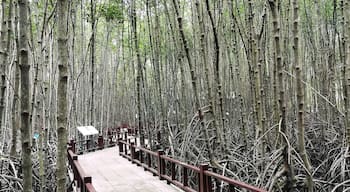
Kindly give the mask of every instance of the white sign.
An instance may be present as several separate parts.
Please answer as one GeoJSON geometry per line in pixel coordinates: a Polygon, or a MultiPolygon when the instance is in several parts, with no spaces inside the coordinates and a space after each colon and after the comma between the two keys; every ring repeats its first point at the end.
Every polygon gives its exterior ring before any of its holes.
{"type": "Polygon", "coordinates": [[[98,131],[95,127],[91,126],[80,126],[76,128],[78,129],[78,130],[83,136],[96,135],[98,134],[98,131]]]}

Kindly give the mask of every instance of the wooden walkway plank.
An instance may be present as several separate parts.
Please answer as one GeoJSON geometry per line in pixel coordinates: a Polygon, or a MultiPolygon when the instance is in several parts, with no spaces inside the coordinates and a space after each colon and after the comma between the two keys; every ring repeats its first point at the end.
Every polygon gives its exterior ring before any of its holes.
{"type": "Polygon", "coordinates": [[[147,192],[180,192],[183,191],[171,185],[167,185],[165,181],[161,181],[158,177],[154,177],[151,173],[143,171],[143,168],[137,166],[133,164],[126,159],[119,156],[117,147],[113,147],[98,151],[81,155],[78,158],[81,165],[87,174],[92,176],[92,183],[98,192],[140,192],[138,191],[147,192]]]}

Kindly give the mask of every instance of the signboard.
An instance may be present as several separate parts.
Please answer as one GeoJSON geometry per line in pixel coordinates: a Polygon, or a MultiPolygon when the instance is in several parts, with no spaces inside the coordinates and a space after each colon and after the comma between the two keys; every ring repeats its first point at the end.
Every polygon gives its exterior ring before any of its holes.
{"type": "Polygon", "coordinates": [[[78,130],[83,136],[96,135],[99,133],[97,129],[95,127],[91,126],[80,126],[76,128],[78,129],[78,130]]]}

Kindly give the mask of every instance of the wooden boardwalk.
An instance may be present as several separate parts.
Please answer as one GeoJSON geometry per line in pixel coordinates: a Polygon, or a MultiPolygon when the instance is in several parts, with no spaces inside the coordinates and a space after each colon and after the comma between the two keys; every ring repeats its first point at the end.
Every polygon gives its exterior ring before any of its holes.
{"type": "Polygon", "coordinates": [[[79,156],[79,161],[81,165],[84,170],[88,175],[92,176],[92,183],[98,192],[140,192],[138,191],[147,192],[180,192],[183,191],[171,185],[166,184],[166,182],[159,180],[159,178],[154,176],[150,173],[142,170],[143,168],[130,163],[128,160],[119,156],[117,147],[113,147],[98,151],[85,154],[79,156]]]}

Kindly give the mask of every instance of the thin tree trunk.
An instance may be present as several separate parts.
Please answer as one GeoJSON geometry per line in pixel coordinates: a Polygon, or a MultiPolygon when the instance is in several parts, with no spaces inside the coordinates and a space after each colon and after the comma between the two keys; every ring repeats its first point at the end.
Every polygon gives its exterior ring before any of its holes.
{"type": "Polygon", "coordinates": [[[345,15],[345,30],[344,28],[345,34],[343,34],[345,37],[345,58],[346,62],[344,66],[344,94],[345,108],[346,128],[347,136],[346,134],[347,140],[347,144],[349,148],[350,146],[350,12],[350,2],[349,0],[345,0],[344,9],[345,15]]]}
{"type": "Polygon", "coordinates": [[[307,184],[308,192],[313,192],[313,184],[311,172],[311,167],[308,156],[306,152],[305,145],[305,136],[304,113],[304,90],[305,88],[302,82],[302,66],[299,61],[299,29],[298,24],[299,26],[298,0],[293,0],[293,46],[294,58],[294,62],[296,77],[296,83],[297,105],[297,121],[298,133],[299,151],[302,159],[306,168],[307,174],[307,184]]]}
{"type": "Polygon", "coordinates": [[[91,97],[90,116],[90,125],[94,125],[95,119],[95,109],[94,102],[95,98],[94,91],[94,84],[95,60],[95,34],[96,30],[95,23],[95,5],[94,0],[91,0],[90,4],[91,8],[91,26],[92,30],[91,41],[91,48],[90,52],[91,56],[91,97]]]}
{"type": "MultiPolygon", "coordinates": [[[[239,48],[238,33],[240,33],[240,29],[237,22],[233,7],[233,0],[228,0],[229,10],[230,8],[231,22],[231,30],[234,36],[232,39],[232,49],[235,58],[236,66],[235,64],[236,79],[238,82],[242,82],[242,76],[240,70],[241,70],[241,66],[239,56],[239,48]]],[[[242,94],[243,91],[239,83],[237,83],[236,92],[238,92],[238,98],[240,102],[239,109],[240,114],[241,116],[239,120],[240,121],[241,133],[242,138],[245,149],[249,148],[248,147],[247,133],[246,124],[246,115],[244,105],[244,100],[242,94]]]]}
{"type": "Polygon", "coordinates": [[[58,62],[59,74],[58,89],[57,104],[58,110],[57,121],[58,125],[57,130],[58,141],[57,164],[57,175],[56,173],[57,181],[57,192],[66,192],[66,177],[67,169],[66,165],[67,135],[67,89],[68,71],[67,73],[68,64],[68,47],[67,43],[68,39],[67,29],[68,1],[66,0],[59,0],[57,6],[58,32],[57,30],[58,56],[58,62]]]}
{"type": "Polygon", "coordinates": [[[197,87],[197,78],[195,74],[195,68],[193,65],[192,61],[188,44],[188,41],[185,35],[183,27],[183,20],[181,16],[180,17],[179,9],[178,5],[177,0],[174,0],[172,1],[174,6],[176,17],[177,17],[178,27],[180,34],[182,42],[182,43],[185,53],[186,58],[187,58],[191,76],[192,88],[194,96],[194,102],[195,110],[197,110],[199,117],[202,117],[202,112],[201,112],[199,99],[197,87]]]}
{"type": "MultiPolygon", "coordinates": [[[[283,65],[281,52],[280,31],[280,23],[278,18],[277,13],[278,0],[269,0],[269,3],[271,10],[273,22],[274,37],[275,59],[274,59],[276,67],[277,73],[277,82],[278,86],[277,87],[278,97],[280,124],[280,132],[286,136],[287,136],[286,123],[286,114],[285,97],[284,86],[283,65]]],[[[282,141],[281,142],[284,149],[283,156],[283,163],[284,165],[283,170],[287,176],[284,188],[284,191],[293,191],[294,185],[294,175],[291,163],[289,159],[287,141],[283,141],[284,137],[281,137],[282,141]]]]}
{"type": "MultiPolygon", "coordinates": [[[[216,122],[214,107],[214,104],[212,94],[212,89],[210,81],[209,72],[209,65],[207,55],[207,51],[205,41],[206,37],[205,32],[204,18],[202,14],[202,7],[198,0],[196,0],[195,4],[196,6],[197,13],[199,25],[200,33],[200,42],[201,46],[200,50],[200,54],[203,64],[205,67],[205,78],[207,89],[207,97],[209,101],[210,105],[209,110],[209,114],[211,114],[213,119],[213,123],[215,126],[216,122]]],[[[202,125],[205,142],[208,151],[208,155],[211,162],[214,162],[214,157],[213,148],[215,148],[211,146],[209,138],[210,138],[208,130],[211,124],[207,125],[209,126],[202,125]]]]}
{"type": "Polygon", "coordinates": [[[31,138],[30,113],[30,99],[29,101],[30,93],[30,84],[29,73],[30,67],[28,57],[28,39],[27,35],[29,31],[28,24],[28,0],[19,0],[19,50],[20,58],[19,62],[21,71],[21,131],[22,153],[22,158],[23,180],[23,188],[24,192],[32,192],[32,172],[31,149],[31,138]]]}
{"type": "Polygon", "coordinates": [[[141,100],[141,94],[142,90],[141,88],[142,70],[141,58],[138,41],[137,32],[136,13],[136,4],[135,0],[133,0],[131,4],[132,8],[132,24],[131,22],[132,28],[132,34],[133,42],[136,54],[137,70],[136,80],[137,104],[137,115],[138,115],[137,119],[137,123],[140,134],[140,140],[142,147],[145,143],[144,142],[144,128],[142,125],[142,119],[141,100]]]}
{"type": "Polygon", "coordinates": [[[4,122],[3,121],[4,117],[5,101],[6,81],[7,60],[8,56],[7,41],[6,35],[7,33],[6,28],[7,30],[6,21],[6,0],[2,0],[2,8],[1,13],[2,13],[0,37],[0,135],[3,136],[5,135],[2,132],[4,122]]]}
{"type": "Polygon", "coordinates": [[[18,37],[19,39],[18,28],[18,13],[17,0],[14,7],[15,12],[14,31],[15,40],[16,48],[15,46],[16,51],[15,66],[14,70],[15,76],[14,81],[14,94],[12,106],[12,136],[11,149],[11,153],[10,151],[11,156],[15,156],[16,155],[17,147],[17,142],[18,128],[20,125],[20,118],[18,112],[19,108],[18,106],[19,98],[20,78],[19,57],[19,44],[18,37]]]}
{"type": "Polygon", "coordinates": [[[218,135],[219,145],[220,145],[222,154],[226,154],[226,159],[228,154],[226,143],[225,124],[224,126],[225,120],[223,117],[223,101],[222,90],[222,86],[220,78],[220,70],[219,66],[220,60],[220,48],[219,44],[217,28],[215,24],[214,17],[210,9],[209,0],[205,1],[206,8],[209,18],[212,29],[213,30],[214,46],[215,55],[213,59],[213,64],[215,84],[216,84],[215,89],[216,94],[214,95],[215,100],[214,105],[218,104],[218,110],[215,110],[216,106],[212,106],[215,111],[218,111],[217,122],[218,126],[216,129],[220,131],[218,131],[218,135]]]}

